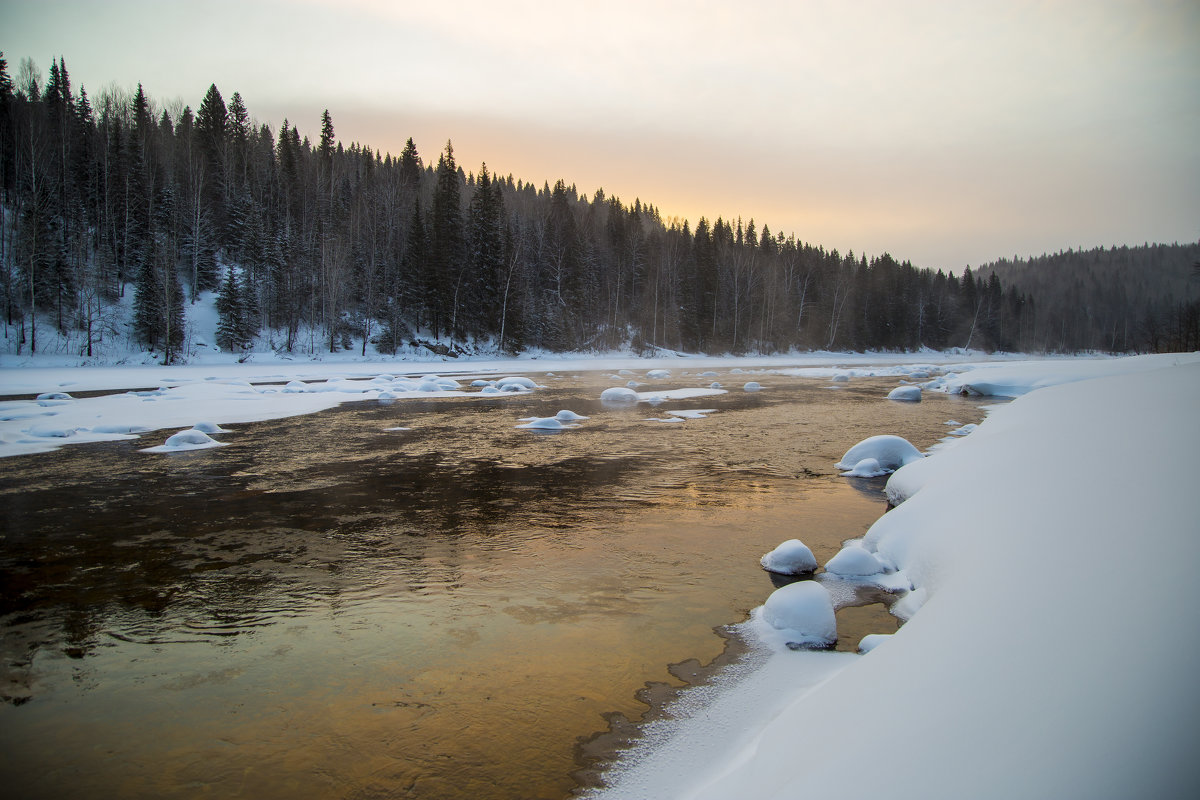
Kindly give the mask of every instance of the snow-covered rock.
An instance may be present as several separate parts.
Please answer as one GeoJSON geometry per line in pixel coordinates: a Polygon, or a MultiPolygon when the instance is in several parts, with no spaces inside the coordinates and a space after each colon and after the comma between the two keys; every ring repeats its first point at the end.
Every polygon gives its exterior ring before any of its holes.
{"type": "Polygon", "coordinates": [[[221,433],[228,433],[230,431],[221,427],[217,424],[209,421],[202,421],[194,424],[192,429],[206,434],[221,433]]]}
{"type": "Polygon", "coordinates": [[[744,384],[743,389],[747,392],[756,392],[761,391],[763,387],[759,383],[754,381],[751,381],[744,384]]]}
{"type": "Polygon", "coordinates": [[[896,401],[909,402],[919,402],[922,397],[922,392],[920,387],[915,385],[904,385],[895,388],[888,393],[887,399],[896,401]]]}
{"type": "Polygon", "coordinates": [[[671,371],[664,369],[654,369],[646,372],[646,377],[650,379],[659,380],[671,378],[671,371]]]}
{"type": "Polygon", "coordinates": [[[854,470],[863,459],[874,458],[881,469],[890,472],[894,471],[907,464],[922,460],[924,455],[904,438],[893,435],[877,435],[861,441],[849,449],[835,466],[839,469],[854,470]]]}
{"type": "Polygon", "coordinates": [[[163,445],[142,450],[142,452],[153,453],[163,453],[205,449],[224,446],[224,443],[214,440],[204,432],[194,429],[188,429],[174,434],[167,439],[163,445]]]}
{"type": "Polygon", "coordinates": [[[509,376],[501,378],[496,381],[496,385],[503,390],[512,391],[507,387],[519,387],[520,389],[533,390],[537,388],[537,384],[532,379],[522,376],[509,376]]]}
{"type": "Polygon", "coordinates": [[[611,387],[602,392],[600,398],[601,402],[607,405],[633,405],[637,403],[639,399],[637,392],[630,388],[626,387],[611,387]]]}
{"type": "Polygon", "coordinates": [[[589,417],[580,415],[570,410],[565,409],[558,411],[554,418],[562,422],[569,422],[589,419],[589,417]]]}
{"type": "Polygon", "coordinates": [[[876,575],[885,571],[885,567],[874,555],[861,547],[852,545],[842,549],[825,565],[825,571],[838,576],[847,577],[860,577],[876,575]]]}
{"type": "Polygon", "coordinates": [[[835,615],[831,597],[827,589],[816,581],[799,581],[777,589],[767,599],[763,608],[763,619],[774,628],[785,633],[789,640],[789,646],[798,645],[804,648],[819,649],[832,646],[837,640],[835,615]]]}
{"type": "Polygon", "coordinates": [[[547,417],[543,418],[534,418],[524,424],[516,426],[518,428],[542,431],[561,431],[568,428],[579,427],[576,425],[567,425],[555,417],[547,417]]]}
{"type": "Polygon", "coordinates": [[[787,575],[796,575],[810,573],[817,569],[818,563],[810,548],[798,539],[791,539],[782,543],[772,551],[762,556],[760,562],[763,568],[771,572],[787,575]]]}
{"type": "Polygon", "coordinates": [[[872,457],[867,457],[857,462],[852,469],[845,472],[840,473],[841,476],[850,477],[872,478],[888,474],[889,470],[883,469],[877,459],[872,457]]]}

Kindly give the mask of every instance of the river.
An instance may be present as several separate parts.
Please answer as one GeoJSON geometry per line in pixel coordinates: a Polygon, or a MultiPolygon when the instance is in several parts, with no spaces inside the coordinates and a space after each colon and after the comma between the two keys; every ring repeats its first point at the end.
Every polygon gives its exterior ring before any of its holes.
{"type": "MultiPolygon", "coordinates": [[[[0,461],[0,626],[3,661],[0,713],[0,779],[14,797],[562,798],[573,792],[590,757],[584,744],[614,724],[641,719],[661,690],[679,687],[726,650],[725,627],[744,619],[774,588],[757,559],[784,539],[799,537],[824,561],[883,513],[882,482],[839,478],[833,465],[850,446],[869,435],[894,432],[925,449],[947,434],[946,421],[977,422],[984,416],[978,400],[928,393],[921,404],[886,401],[895,378],[860,378],[835,386],[822,379],[721,373],[729,394],[616,409],[599,404],[599,391],[618,382],[602,372],[537,378],[548,387],[529,395],[355,403],[304,417],[232,426],[222,448],[163,456],[137,452],[162,438],[78,446],[0,461]],[[515,428],[521,417],[548,416],[564,408],[591,417],[575,429],[545,435],[515,428]],[[666,410],[713,409],[705,418],[651,423],[666,410]],[[740,389],[751,378],[765,387],[753,393],[740,389]]],[[[839,611],[840,649],[852,649],[864,633],[895,631],[896,621],[877,603],[839,611]]],[[[670,385],[699,385],[713,379],[689,377],[670,385]]]]}

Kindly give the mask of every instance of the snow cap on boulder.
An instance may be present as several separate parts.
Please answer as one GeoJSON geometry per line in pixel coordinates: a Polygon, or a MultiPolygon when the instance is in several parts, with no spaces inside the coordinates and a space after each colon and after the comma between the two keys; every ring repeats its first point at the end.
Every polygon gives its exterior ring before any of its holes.
{"type": "Polygon", "coordinates": [[[854,470],[863,459],[872,458],[878,462],[880,469],[891,472],[905,465],[923,459],[923,454],[904,438],[893,435],[877,435],[864,440],[850,448],[835,466],[842,470],[854,470]]]}
{"type": "Polygon", "coordinates": [[[785,586],[773,592],[764,603],[763,619],[775,629],[785,632],[792,640],[788,642],[789,647],[820,649],[832,646],[837,640],[835,615],[831,597],[827,589],[816,581],[800,581],[785,586]]]}
{"type": "Polygon", "coordinates": [[[762,556],[760,562],[764,569],[774,573],[789,575],[796,575],[810,573],[817,569],[818,564],[810,548],[798,539],[791,539],[784,542],[770,552],[762,556]]]}

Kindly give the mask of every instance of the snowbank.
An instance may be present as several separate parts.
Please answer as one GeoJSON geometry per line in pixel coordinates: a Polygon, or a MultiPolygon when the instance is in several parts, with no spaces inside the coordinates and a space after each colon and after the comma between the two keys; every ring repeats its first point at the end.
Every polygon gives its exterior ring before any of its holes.
{"type": "Polygon", "coordinates": [[[1183,355],[1177,368],[1159,358],[1104,361],[1115,375],[1039,390],[997,409],[972,435],[894,474],[893,482],[918,469],[924,477],[903,503],[874,524],[862,545],[882,551],[920,587],[909,597],[925,599],[905,627],[867,655],[825,662],[826,654],[775,652],[754,674],[725,688],[714,701],[722,716],[704,712],[673,727],[671,736],[627,771],[601,796],[710,799],[875,796],[894,798],[1179,797],[1191,795],[1200,773],[1194,754],[1200,699],[1194,677],[1200,667],[1200,635],[1191,613],[1200,549],[1196,512],[1190,507],[1200,438],[1196,400],[1200,395],[1200,361],[1183,355]]]}

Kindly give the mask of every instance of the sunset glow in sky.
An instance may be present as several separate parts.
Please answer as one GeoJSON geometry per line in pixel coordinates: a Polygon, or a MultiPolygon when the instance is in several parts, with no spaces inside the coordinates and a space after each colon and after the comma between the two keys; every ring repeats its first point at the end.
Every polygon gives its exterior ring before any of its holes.
{"type": "Polygon", "coordinates": [[[228,98],[239,90],[254,117],[276,129],[285,117],[315,138],[322,109],[330,109],[339,139],[397,153],[410,135],[427,162],[452,138],[460,166],[475,171],[484,160],[491,170],[540,185],[563,178],[589,196],[599,187],[631,204],[635,197],[691,221],[740,216],[815,244],[872,255],[887,252],[921,266],[958,270],[1000,257],[1125,243],[1197,241],[1200,227],[1200,2],[887,2],[493,2],[333,0],[19,2],[1,0],[0,44],[13,77],[27,56],[45,73],[53,57],[64,56],[75,90],[83,83],[94,98],[107,85],[142,86],[160,104],[178,99],[196,108],[211,82],[228,98]]]}

